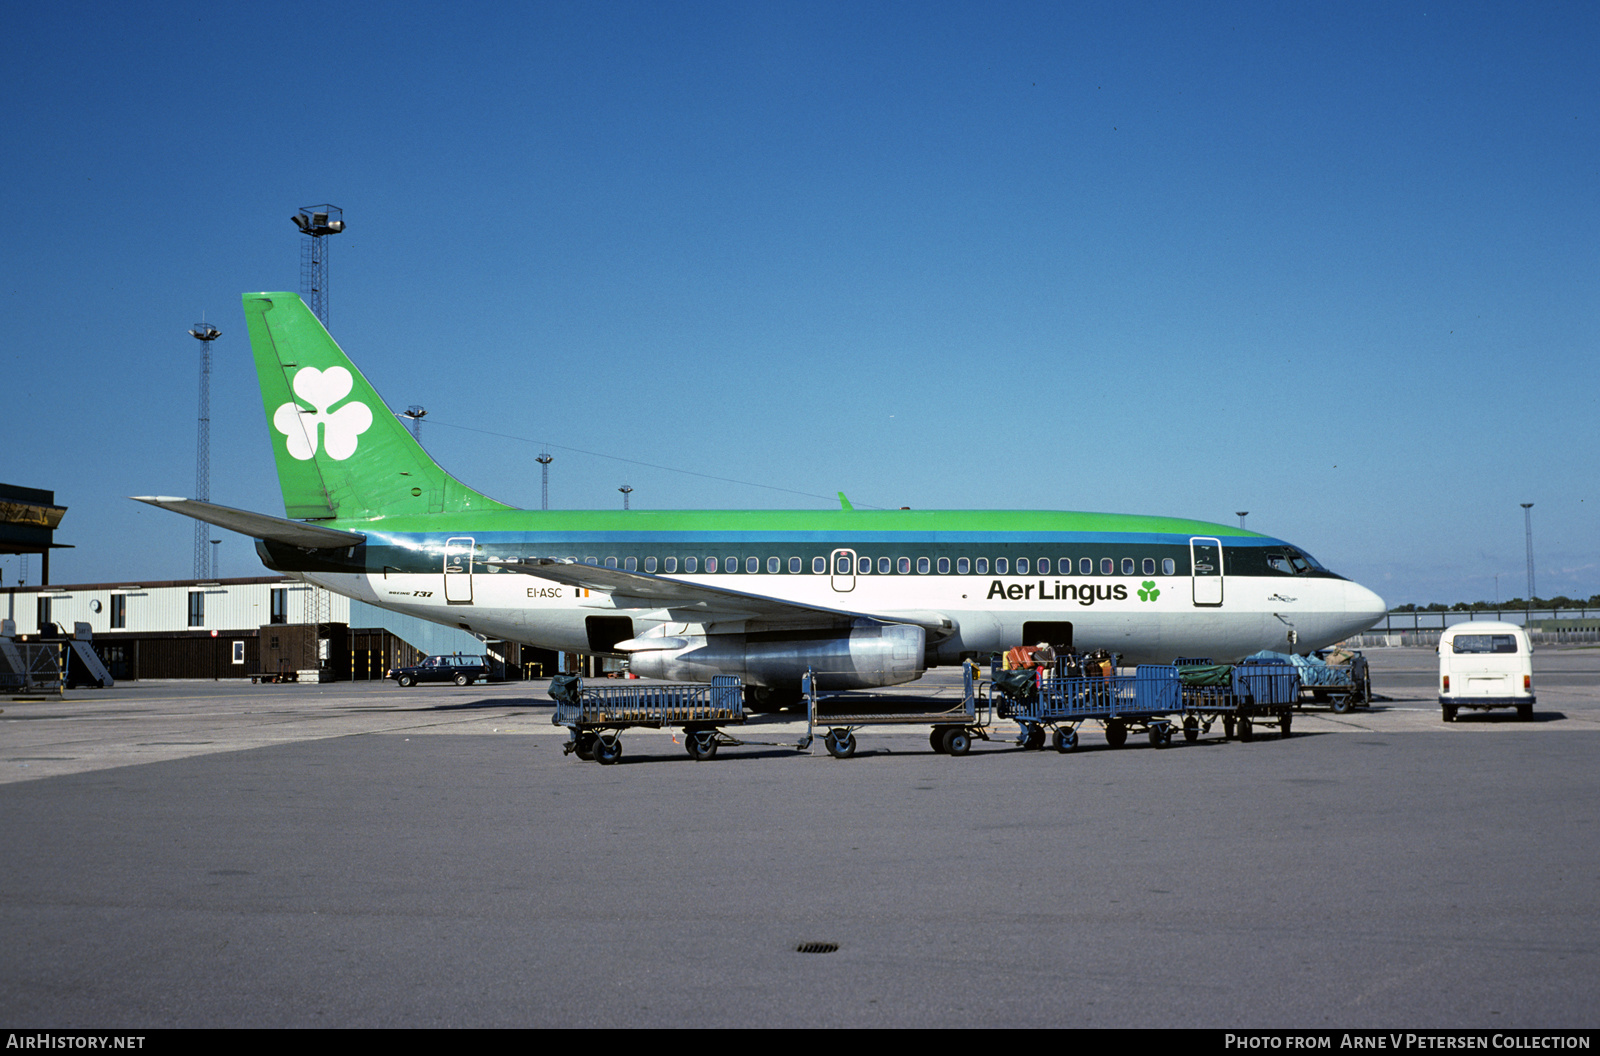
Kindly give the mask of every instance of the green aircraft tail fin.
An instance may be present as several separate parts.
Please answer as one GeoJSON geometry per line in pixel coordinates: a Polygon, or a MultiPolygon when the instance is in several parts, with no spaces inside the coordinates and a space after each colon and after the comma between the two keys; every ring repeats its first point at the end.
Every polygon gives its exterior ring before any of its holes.
{"type": "Polygon", "coordinates": [[[243,294],[243,304],[287,515],[299,519],[368,519],[382,516],[511,508],[461,484],[432,460],[374,390],[297,294],[290,293],[243,294]]]}

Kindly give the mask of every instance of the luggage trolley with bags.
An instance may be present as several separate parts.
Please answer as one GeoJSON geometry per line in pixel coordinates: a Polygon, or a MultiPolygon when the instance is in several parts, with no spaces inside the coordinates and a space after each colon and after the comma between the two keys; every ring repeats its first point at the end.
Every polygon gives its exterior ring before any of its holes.
{"type": "Polygon", "coordinates": [[[1186,740],[1194,741],[1220,720],[1225,738],[1252,741],[1257,726],[1276,727],[1282,737],[1290,737],[1293,712],[1301,690],[1299,673],[1292,664],[1256,661],[1232,665],[1219,665],[1202,658],[1179,658],[1170,670],[1182,686],[1184,736],[1186,740]]]}
{"type": "Polygon", "coordinates": [[[709,684],[626,685],[586,688],[578,675],[557,675],[550,682],[549,693],[556,700],[552,724],[567,727],[571,735],[563,752],[604,764],[615,763],[621,754],[620,731],[632,727],[661,728],[682,727],[687,753],[696,760],[710,760],[720,746],[745,743],[723,733],[720,727],[745,721],[742,680],[732,676],[714,676],[709,684]]]}
{"type": "Polygon", "coordinates": [[[1168,746],[1183,710],[1181,688],[1170,667],[1140,666],[1133,675],[1118,674],[1114,656],[1102,652],[1082,657],[1067,655],[1058,658],[1055,674],[1033,679],[1033,671],[994,672],[995,690],[1001,698],[995,713],[1018,722],[1022,730],[1018,744],[1030,749],[1042,748],[1048,735],[1058,752],[1069,752],[1077,748],[1079,727],[1086,721],[1098,721],[1111,748],[1123,746],[1130,732],[1144,732],[1154,747],[1168,746]]]}

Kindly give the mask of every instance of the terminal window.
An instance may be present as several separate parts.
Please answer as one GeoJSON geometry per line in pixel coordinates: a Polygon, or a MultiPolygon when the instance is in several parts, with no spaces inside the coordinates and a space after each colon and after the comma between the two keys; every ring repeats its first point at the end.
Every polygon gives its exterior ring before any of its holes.
{"type": "Polygon", "coordinates": [[[127,596],[122,594],[113,594],[111,600],[110,625],[112,629],[124,629],[126,625],[126,604],[127,596]]]}
{"type": "Polygon", "coordinates": [[[188,599],[188,627],[200,627],[204,625],[204,599],[205,595],[201,592],[189,592],[188,599]]]}

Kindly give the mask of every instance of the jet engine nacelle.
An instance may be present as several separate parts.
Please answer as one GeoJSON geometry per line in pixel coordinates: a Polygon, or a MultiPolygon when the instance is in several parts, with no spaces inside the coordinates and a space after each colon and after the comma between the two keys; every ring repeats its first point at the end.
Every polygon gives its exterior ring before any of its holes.
{"type": "Polygon", "coordinates": [[[925,631],[919,626],[881,623],[862,619],[848,629],[812,631],[781,631],[640,638],[620,643],[615,648],[630,655],[630,670],[643,677],[685,681],[705,681],[715,675],[737,675],[750,685],[795,689],[808,668],[815,673],[819,690],[841,690],[888,686],[913,681],[924,675],[925,631]]]}

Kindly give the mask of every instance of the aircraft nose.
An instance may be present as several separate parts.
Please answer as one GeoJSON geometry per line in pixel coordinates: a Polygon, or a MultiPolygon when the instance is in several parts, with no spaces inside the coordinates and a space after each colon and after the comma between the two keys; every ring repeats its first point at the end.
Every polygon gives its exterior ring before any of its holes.
{"type": "Polygon", "coordinates": [[[1346,588],[1346,612],[1351,617],[1350,622],[1353,626],[1359,624],[1356,630],[1365,630],[1387,613],[1387,607],[1383,599],[1370,589],[1353,582],[1348,582],[1346,588]]]}

